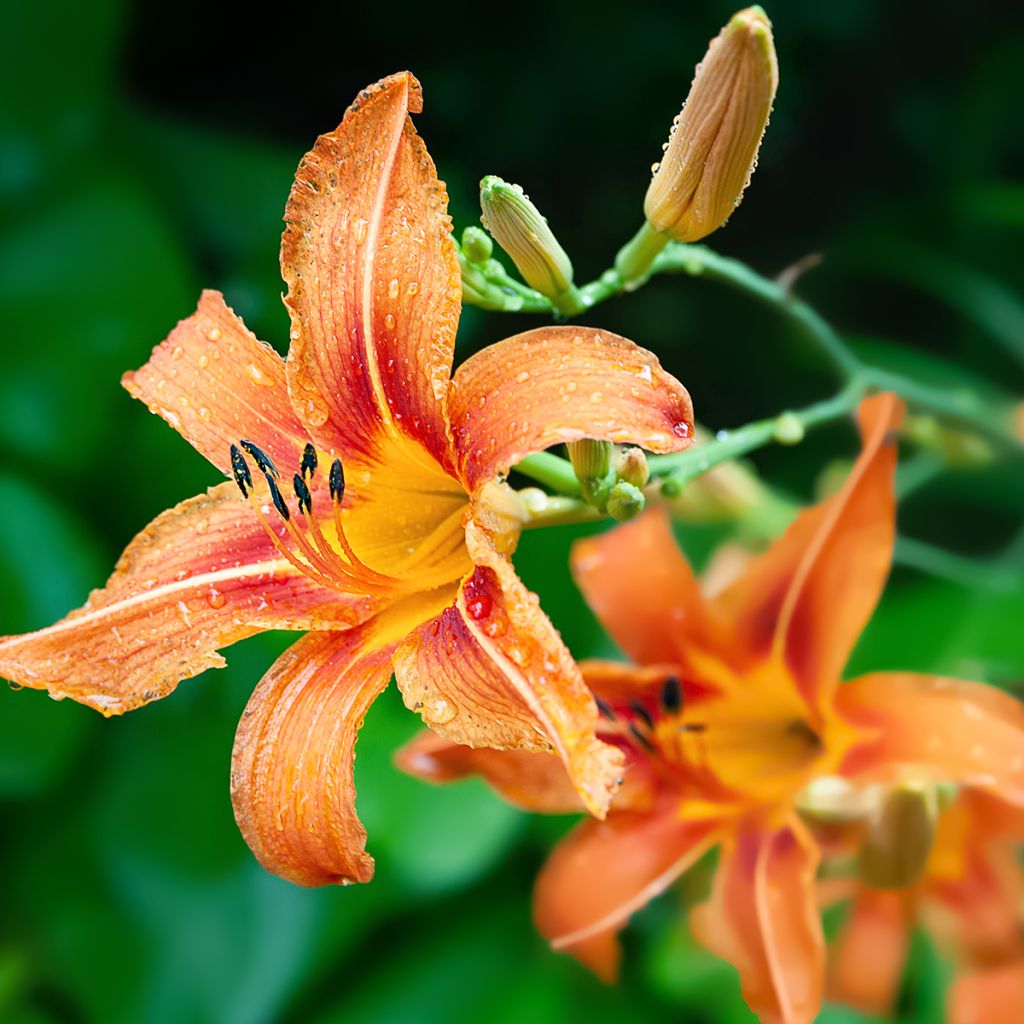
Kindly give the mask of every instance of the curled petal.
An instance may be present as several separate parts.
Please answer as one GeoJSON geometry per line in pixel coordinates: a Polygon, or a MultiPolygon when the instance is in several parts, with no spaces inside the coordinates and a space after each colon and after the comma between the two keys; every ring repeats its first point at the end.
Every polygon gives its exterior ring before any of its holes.
{"type": "Polygon", "coordinates": [[[231,473],[229,447],[243,437],[252,441],[269,454],[290,475],[298,466],[308,435],[292,409],[286,384],[283,358],[272,348],[257,339],[227,305],[219,291],[203,291],[196,312],[178,324],[165,341],[156,347],[146,365],[123,376],[122,385],[174,428],[205,457],[227,475],[231,473]]]}
{"type": "Polygon", "coordinates": [[[461,302],[461,274],[450,234],[446,192],[408,115],[422,109],[421,86],[411,74],[401,72],[363,91],[334,132],[320,137],[300,164],[285,213],[287,227],[281,243],[281,269],[289,288],[286,303],[292,316],[292,343],[287,362],[289,383],[297,413],[315,438],[332,453],[360,461],[378,461],[374,451],[382,430],[415,436],[442,465],[450,461],[444,405],[461,302]]]}
{"type": "Polygon", "coordinates": [[[1017,1024],[1024,1019],[1024,956],[1013,962],[999,966],[980,969],[962,975],[954,982],[948,997],[949,1024],[1017,1024]]]}
{"type": "Polygon", "coordinates": [[[621,648],[639,664],[678,663],[690,641],[705,642],[711,630],[710,618],[696,579],[673,537],[668,515],[663,506],[649,510],[636,519],[597,536],[577,542],[573,547],[571,564],[573,576],[593,611],[621,648]]]}
{"type": "Polygon", "coordinates": [[[537,879],[534,897],[534,917],[538,929],[554,948],[569,952],[603,980],[612,982],[617,974],[619,955],[617,935],[631,916],[668,887],[712,846],[716,840],[714,822],[681,822],[677,801],[669,801],[648,813],[616,812],[603,822],[584,821],[555,848],[537,879]]]}
{"type": "Polygon", "coordinates": [[[609,332],[573,327],[554,327],[530,331],[489,346],[463,363],[453,377],[448,408],[463,480],[471,492],[486,481],[506,473],[513,464],[529,454],[562,442],[591,438],[638,445],[659,453],[687,448],[693,436],[692,404],[686,389],[662,369],[655,355],[609,332]]]}
{"type": "Polygon", "coordinates": [[[765,555],[753,562],[739,580],[720,594],[713,605],[735,623],[734,645],[755,660],[772,653],[786,661],[805,699],[817,705],[837,684],[851,650],[873,612],[889,572],[895,532],[893,481],[897,452],[891,434],[902,418],[902,402],[893,394],[881,394],[865,400],[858,410],[863,449],[840,493],[802,513],[765,555]]]}
{"type": "Polygon", "coordinates": [[[603,816],[621,774],[622,754],[596,739],[596,707],[567,649],[507,560],[495,550],[489,537],[471,521],[467,527],[467,546],[476,567],[461,583],[456,601],[435,620],[417,629],[395,654],[395,671],[406,705],[418,712],[433,730],[453,742],[465,745],[555,753],[561,758],[588,811],[603,816]]]}
{"type": "Polygon", "coordinates": [[[391,678],[391,648],[367,642],[373,633],[365,628],[344,633],[309,633],[281,656],[255,690],[239,723],[232,760],[231,789],[236,819],[247,843],[265,868],[297,884],[308,886],[370,881],[374,860],[365,852],[366,832],[356,814],[353,769],[357,734],[367,710],[391,678]]]}
{"type": "Polygon", "coordinates": [[[48,690],[56,698],[69,697],[109,715],[122,713],[172,692],[178,682],[225,663],[218,649],[265,629],[346,629],[370,613],[370,602],[362,595],[342,595],[303,576],[278,554],[251,508],[239,500],[234,484],[224,483],[159,515],[126,549],[105,588],[93,592],[85,606],[54,625],[36,632],[0,639],[0,674],[24,686],[48,690]]]}
{"type": "Polygon", "coordinates": [[[841,769],[844,776],[891,777],[909,766],[936,778],[974,785],[1019,806],[1024,805],[1024,704],[996,688],[976,683],[911,673],[878,673],[861,677],[838,688],[836,702],[840,715],[867,734],[865,740],[852,750],[841,769]]]}
{"type": "Polygon", "coordinates": [[[898,994],[908,951],[912,921],[909,911],[907,893],[893,890],[872,890],[862,887],[857,894],[829,965],[829,999],[850,1005],[866,1013],[886,1016],[891,1010],[898,994]]]}
{"type": "MultiPolygon", "coordinates": [[[[520,750],[498,750],[462,746],[426,730],[397,752],[396,763],[403,771],[430,783],[443,784],[478,775],[506,801],[527,811],[550,814],[583,813],[585,809],[561,759],[549,754],[520,750]]],[[[650,777],[634,772],[626,772],[623,784],[616,792],[613,803],[615,810],[648,808],[653,800],[654,790],[650,777]]]]}
{"type": "Polygon", "coordinates": [[[811,1024],[820,1009],[824,971],[824,946],[815,898],[815,874],[818,862],[818,848],[795,819],[789,827],[767,832],[752,826],[743,826],[723,850],[710,900],[696,909],[691,918],[694,934],[708,949],[730,962],[739,971],[743,994],[748,1005],[764,1024],[811,1024]]]}

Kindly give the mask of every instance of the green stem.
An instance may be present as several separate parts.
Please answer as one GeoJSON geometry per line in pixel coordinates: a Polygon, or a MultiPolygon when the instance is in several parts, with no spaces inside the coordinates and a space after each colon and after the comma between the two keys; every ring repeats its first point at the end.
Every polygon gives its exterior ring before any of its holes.
{"type": "Polygon", "coordinates": [[[560,494],[572,497],[580,495],[580,484],[569,461],[547,451],[529,455],[514,466],[517,472],[550,488],[560,494]]]}
{"type": "Polygon", "coordinates": [[[672,243],[657,256],[652,273],[683,273],[725,283],[752,296],[784,313],[817,345],[844,377],[854,377],[861,372],[863,366],[828,323],[810,306],[794,296],[782,285],[758,274],[740,261],[722,256],[703,246],[672,243]]]}
{"type": "Polygon", "coordinates": [[[548,496],[541,509],[528,509],[528,517],[523,524],[524,529],[598,521],[606,518],[606,514],[579,499],[563,496],[548,496]]]}
{"type": "Polygon", "coordinates": [[[655,231],[646,220],[635,236],[618,253],[615,260],[615,271],[618,275],[620,290],[632,291],[641,286],[650,276],[657,257],[669,242],[667,236],[655,231]]]}
{"type": "MultiPolygon", "coordinates": [[[[692,447],[682,452],[648,458],[652,475],[671,479],[680,485],[727,461],[743,456],[776,440],[776,430],[781,417],[777,416],[748,424],[733,431],[721,431],[714,441],[692,447]]],[[[851,412],[865,393],[865,381],[860,377],[854,377],[832,398],[816,403],[801,410],[780,414],[797,422],[807,430],[851,412]]]]}

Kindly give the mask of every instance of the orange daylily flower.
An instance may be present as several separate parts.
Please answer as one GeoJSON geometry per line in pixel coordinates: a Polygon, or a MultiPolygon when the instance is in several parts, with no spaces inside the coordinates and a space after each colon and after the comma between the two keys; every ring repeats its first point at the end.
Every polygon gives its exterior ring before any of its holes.
{"type": "Polygon", "coordinates": [[[130,544],[105,588],[61,622],[34,633],[0,640],[0,676],[118,715],[169,693],[179,681],[224,663],[218,649],[265,629],[309,630],[269,671],[247,705],[236,737],[231,780],[235,816],[248,843],[266,868],[303,885],[369,880],[374,869],[354,807],[352,768],[356,735],[366,710],[395,672],[406,704],[455,742],[557,752],[585,807],[603,815],[621,769],[621,752],[595,738],[595,705],[571,656],[508,562],[521,528],[519,500],[502,478],[525,454],[588,436],[665,451],[684,449],[693,430],[690,397],[651,354],[608,332],[569,327],[534,330],[497,343],[450,372],[462,290],[444,188],[409,116],[422,108],[420,85],[404,72],[363,91],[335,132],[322,136],[301,163],[286,208],[281,260],[292,324],[287,360],[255,338],[216,292],[204,292],[195,311],[123,383],[236,483],[225,483],[162,514],[130,544]]]}
{"type": "MultiPolygon", "coordinates": [[[[1015,699],[983,685],[905,673],[877,673],[838,685],[850,651],[874,609],[889,570],[894,534],[893,478],[897,452],[891,435],[903,412],[896,396],[883,394],[864,401],[858,414],[863,450],[841,492],[803,513],[767,553],[750,561],[740,576],[713,597],[706,596],[676,546],[664,510],[653,510],[630,523],[576,546],[573,563],[576,579],[598,617],[639,667],[591,661],[580,667],[605,712],[599,735],[624,749],[628,780],[606,821],[585,821],[558,846],[539,877],[535,895],[535,922],[554,947],[570,952],[606,980],[616,975],[619,953],[616,935],[633,912],[665,889],[711,847],[721,848],[712,895],[690,918],[697,939],[738,968],[745,998],[763,1021],[803,1024],[814,1019],[822,999],[825,963],[815,884],[821,847],[797,807],[810,782],[835,775],[859,787],[914,779],[955,780],[1024,806],[1024,709],[1015,699]]],[[[533,757],[530,772],[511,773],[501,752],[458,750],[437,738],[416,741],[399,756],[403,768],[437,782],[475,771],[524,807],[569,810],[576,798],[554,758],[533,757]]]]}
{"type": "Polygon", "coordinates": [[[829,996],[869,1013],[887,1014],[895,1003],[914,925],[922,922],[941,945],[951,950],[960,970],[948,997],[949,1024],[1017,1024],[1024,1019],[1024,885],[1024,870],[1018,857],[1024,844],[1024,809],[979,790],[967,789],[940,815],[935,841],[923,873],[914,884],[898,889],[877,889],[849,879],[829,879],[823,892],[824,902],[852,896],[851,910],[829,965],[829,996]],[[1013,978],[1018,980],[1014,997],[1013,978]]]}

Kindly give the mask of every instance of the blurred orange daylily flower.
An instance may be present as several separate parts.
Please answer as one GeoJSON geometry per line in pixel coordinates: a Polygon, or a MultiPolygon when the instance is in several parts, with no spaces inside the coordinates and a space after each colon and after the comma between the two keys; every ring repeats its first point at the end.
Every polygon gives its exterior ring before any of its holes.
{"type": "Polygon", "coordinates": [[[519,500],[501,478],[527,453],[586,437],[633,443],[658,451],[680,450],[689,443],[693,417],[688,395],[651,354],[608,332],[568,327],[534,330],[490,346],[450,374],[462,292],[444,188],[410,119],[422,106],[419,82],[402,72],[362,92],[336,131],[321,137],[300,164],[287,206],[280,257],[292,327],[287,361],[251,334],[217,292],[204,292],[197,307],[123,384],[237,484],[225,483],[162,514],[131,543],[105,588],[92,594],[86,606],[45,630],[0,640],[0,676],[116,715],[166,695],[182,680],[224,662],[217,649],[265,629],[310,630],[282,656],[255,690],[236,733],[231,782],[236,818],[249,845],[266,868],[303,885],[369,880],[374,869],[355,810],[352,768],[357,731],[370,704],[395,672],[406,703],[437,731],[457,742],[557,752],[587,809],[603,815],[621,768],[622,753],[595,738],[595,704],[568,652],[508,562],[521,528],[519,500]]]}
{"type": "Polygon", "coordinates": [[[856,881],[836,877],[821,884],[823,903],[852,896],[851,910],[830,960],[829,997],[869,1013],[887,1014],[895,1003],[914,925],[922,921],[940,944],[952,951],[960,971],[948,995],[949,1024],[1017,1024],[1024,1019],[1024,870],[1019,858],[1024,842],[1024,808],[982,791],[966,788],[940,816],[934,845],[923,873],[915,884],[899,889],[876,889],[856,881]]]}
{"type": "MultiPolygon", "coordinates": [[[[605,713],[599,735],[620,745],[627,759],[626,782],[606,821],[585,821],[557,847],[538,879],[534,903],[537,926],[556,948],[569,951],[606,980],[616,976],[619,953],[616,935],[634,912],[667,887],[711,847],[721,847],[711,899],[693,912],[692,925],[699,940],[738,968],[747,1004],[766,1022],[805,1024],[818,1014],[824,982],[824,947],[814,888],[820,848],[797,806],[813,780],[836,775],[860,787],[905,779],[956,780],[1024,806],[1024,709],[1015,699],[981,684],[903,673],[877,673],[839,685],[842,670],[881,593],[889,568],[894,537],[893,477],[897,453],[891,435],[903,412],[898,399],[886,393],[863,401],[859,414],[863,450],[841,492],[802,513],[780,540],[713,598],[704,595],[674,541],[663,509],[576,546],[573,565],[578,583],[600,620],[639,667],[593,661],[580,666],[605,713]]],[[[403,750],[399,761],[407,771],[440,782],[476,771],[513,802],[540,811],[570,811],[579,802],[553,758],[458,749],[438,737],[424,737],[403,750]]]]}

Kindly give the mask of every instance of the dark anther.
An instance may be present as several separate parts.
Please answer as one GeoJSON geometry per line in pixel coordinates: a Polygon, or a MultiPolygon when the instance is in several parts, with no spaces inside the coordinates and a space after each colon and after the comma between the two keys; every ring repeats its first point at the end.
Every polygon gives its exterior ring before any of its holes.
{"type": "Polygon", "coordinates": [[[332,464],[329,475],[329,484],[331,497],[336,503],[340,504],[343,499],[345,490],[345,480],[343,467],[340,459],[335,459],[332,464]]]}
{"type": "Polygon", "coordinates": [[[286,521],[290,519],[290,512],[286,504],[274,478],[267,472],[266,479],[274,505],[281,516],[286,521]]]}
{"type": "Polygon", "coordinates": [[[298,504],[299,512],[307,515],[311,512],[312,502],[311,494],[302,476],[295,474],[293,478],[293,484],[298,504]]]}
{"type": "Polygon", "coordinates": [[[795,720],[788,725],[786,729],[787,734],[803,741],[812,748],[817,749],[823,746],[822,740],[818,733],[812,728],[810,724],[803,720],[795,720]]]}
{"type": "Polygon", "coordinates": [[[650,713],[636,698],[630,700],[630,708],[639,719],[641,719],[648,729],[654,729],[654,722],[650,713]]]}
{"type": "Polygon", "coordinates": [[[655,749],[650,739],[638,728],[635,723],[631,722],[628,727],[631,735],[642,747],[649,751],[653,751],[655,749]]]}
{"type": "Polygon", "coordinates": [[[670,715],[678,714],[681,709],[683,701],[683,695],[679,678],[670,675],[664,682],[661,694],[661,704],[664,711],[670,715]]]}
{"type": "Polygon", "coordinates": [[[236,445],[232,444],[230,448],[231,471],[244,499],[248,497],[248,492],[252,487],[252,480],[250,470],[244,457],[236,445]]]}
{"type": "Polygon", "coordinates": [[[615,720],[615,715],[611,708],[600,698],[596,697],[595,699],[596,705],[600,714],[607,719],[611,720],[615,720]]]}
{"type": "Polygon", "coordinates": [[[679,731],[682,732],[698,734],[706,731],[707,727],[706,723],[684,723],[679,727],[679,731]]]}
{"type": "Polygon", "coordinates": [[[268,454],[252,442],[246,439],[241,439],[240,443],[242,448],[252,456],[258,467],[265,475],[276,478],[280,477],[278,471],[273,461],[268,454]]]}
{"type": "Polygon", "coordinates": [[[303,452],[300,469],[301,475],[303,479],[312,478],[317,468],[318,462],[316,451],[312,444],[307,443],[303,452]]]}

